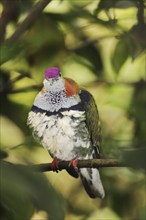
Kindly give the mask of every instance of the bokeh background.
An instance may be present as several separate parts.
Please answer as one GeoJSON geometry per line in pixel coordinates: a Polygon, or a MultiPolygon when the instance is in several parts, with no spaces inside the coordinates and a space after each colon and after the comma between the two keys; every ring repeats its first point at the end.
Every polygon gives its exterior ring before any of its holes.
{"type": "Polygon", "coordinates": [[[1,113],[0,119],[1,129],[1,194],[0,211],[2,220],[45,220],[49,219],[62,220],[86,220],[146,220],[146,190],[145,186],[146,140],[146,62],[145,50],[146,44],[146,25],[144,16],[146,5],[145,0],[41,0],[0,0],[0,7],[1,16],[0,21],[1,26],[0,35],[1,48],[0,53],[1,66],[0,75],[1,113]],[[74,79],[79,85],[92,93],[98,106],[102,127],[102,153],[105,158],[113,158],[125,161],[130,164],[131,168],[102,168],[101,170],[106,196],[103,200],[97,199],[90,199],[84,191],[80,181],[71,177],[64,170],[59,173],[47,172],[43,174],[34,173],[26,167],[32,164],[46,163],[52,161],[46,150],[32,139],[31,131],[26,124],[28,113],[35,97],[42,85],[44,71],[50,66],[58,66],[64,76],[74,79]],[[47,6],[41,8],[43,4],[47,6]]]}

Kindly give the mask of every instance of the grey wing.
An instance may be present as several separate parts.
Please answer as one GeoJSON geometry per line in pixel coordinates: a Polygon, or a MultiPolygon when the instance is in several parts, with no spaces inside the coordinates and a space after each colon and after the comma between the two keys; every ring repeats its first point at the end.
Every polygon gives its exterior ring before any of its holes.
{"type": "Polygon", "coordinates": [[[94,158],[100,158],[100,154],[101,136],[101,128],[100,123],[98,110],[94,99],[92,95],[87,91],[85,90],[81,90],[80,94],[81,102],[86,112],[86,122],[90,135],[93,146],[94,152],[94,158]]]}

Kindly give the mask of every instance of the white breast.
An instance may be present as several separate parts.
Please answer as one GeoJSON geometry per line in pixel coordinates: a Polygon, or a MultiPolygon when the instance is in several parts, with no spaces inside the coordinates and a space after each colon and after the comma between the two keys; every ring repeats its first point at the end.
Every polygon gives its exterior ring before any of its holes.
{"type": "Polygon", "coordinates": [[[56,157],[62,160],[70,160],[75,157],[81,157],[83,156],[78,153],[80,152],[79,148],[87,149],[88,150],[90,148],[91,144],[89,135],[85,122],[85,113],[80,111],[76,111],[70,110],[71,111],[66,111],[61,113],[63,117],[60,117],[57,115],[48,116],[44,113],[36,113],[31,111],[29,114],[28,119],[28,124],[34,129],[33,132],[34,136],[39,138],[41,143],[49,152],[53,157],[56,157]]]}

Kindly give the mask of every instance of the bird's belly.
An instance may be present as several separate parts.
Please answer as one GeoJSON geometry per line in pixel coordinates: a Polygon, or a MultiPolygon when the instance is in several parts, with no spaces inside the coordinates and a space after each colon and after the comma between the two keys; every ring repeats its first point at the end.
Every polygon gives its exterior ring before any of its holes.
{"type": "MultiPolygon", "coordinates": [[[[85,123],[85,116],[84,112],[70,110],[72,111],[66,111],[61,113],[61,115],[57,114],[56,115],[48,116],[45,115],[35,127],[32,125],[34,128],[34,135],[38,137],[39,137],[41,143],[49,152],[51,156],[56,157],[62,160],[70,160],[75,157],[81,158],[85,158],[89,153],[91,145],[89,133],[85,123]]],[[[41,113],[37,113],[35,114],[39,114],[41,113]]]]}

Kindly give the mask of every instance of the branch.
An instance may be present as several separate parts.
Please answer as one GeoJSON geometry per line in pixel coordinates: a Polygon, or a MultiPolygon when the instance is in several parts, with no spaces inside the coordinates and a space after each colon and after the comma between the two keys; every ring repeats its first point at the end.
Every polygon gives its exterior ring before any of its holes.
{"type": "Polygon", "coordinates": [[[20,89],[22,88],[15,90],[18,92],[15,92],[14,88],[13,90],[13,84],[14,84],[25,77],[29,77],[30,79],[30,73],[23,71],[20,72],[22,73],[13,79],[9,81],[4,85],[2,89],[0,89],[0,94],[10,94],[17,93],[21,92],[22,89],[22,92],[25,92],[24,88],[20,89]],[[13,91],[14,90],[14,93],[13,91]]]}
{"type": "MultiPolygon", "coordinates": [[[[89,160],[79,160],[77,166],[79,168],[93,168],[110,167],[124,167],[129,166],[123,162],[113,159],[91,159],[89,160]]],[[[52,171],[53,171],[52,166],[52,164],[50,163],[45,163],[43,164],[39,164],[30,166],[30,168],[34,169],[41,172],[52,171]]],[[[60,161],[58,166],[58,170],[62,170],[68,168],[68,165],[70,161],[60,161]]]]}
{"type": "Polygon", "coordinates": [[[12,20],[14,19],[15,15],[17,15],[16,8],[17,4],[16,6],[16,2],[17,0],[10,1],[8,0],[4,0],[6,1],[2,1],[3,9],[0,19],[0,43],[2,43],[5,37],[6,29],[7,24],[12,20]]]}
{"type": "Polygon", "coordinates": [[[142,0],[138,0],[137,3],[138,10],[137,15],[138,23],[142,25],[144,25],[145,21],[144,23],[144,1],[142,0]]]}
{"type": "Polygon", "coordinates": [[[40,1],[33,7],[28,15],[24,20],[21,24],[20,22],[20,24],[12,36],[7,40],[5,41],[8,43],[10,43],[16,41],[23,33],[38,17],[41,12],[52,0],[42,0],[40,1]]]}

